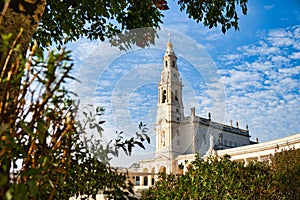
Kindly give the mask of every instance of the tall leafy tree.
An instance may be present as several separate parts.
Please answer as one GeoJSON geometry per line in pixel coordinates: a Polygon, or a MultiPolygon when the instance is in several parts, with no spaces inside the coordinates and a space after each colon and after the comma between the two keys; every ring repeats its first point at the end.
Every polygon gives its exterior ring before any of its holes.
{"type": "Polygon", "coordinates": [[[20,87],[15,90],[16,99],[9,99],[8,89],[3,91],[5,97],[1,103],[0,115],[3,119],[12,100],[14,102],[16,110],[10,113],[10,121],[0,121],[0,199],[67,199],[72,196],[85,195],[94,197],[99,193],[103,193],[108,197],[116,199],[123,198],[129,199],[134,198],[131,184],[126,181],[126,173],[120,173],[108,165],[111,156],[117,156],[120,149],[124,149],[125,153],[130,154],[133,147],[138,146],[144,148],[144,141],[151,142],[146,134],[147,128],[141,123],[135,137],[123,138],[122,131],[116,135],[116,139],[107,144],[101,142],[102,129],[101,124],[105,123],[100,119],[104,110],[99,108],[94,112],[88,108],[83,111],[83,120],[78,120],[77,115],[78,104],[72,99],[73,94],[64,87],[64,82],[74,79],[69,73],[72,69],[70,52],[63,50],[57,53],[51,51],[45,58],[43,53],[35,47],[30,52],[26,64],[20,61],[13,69],[17,75],[8,78],[0,77],[0,82],[5,88],[10,87],[11,82],[19,82],[18,77],[23,77],[20,87]],[[87,137],[87,129],[96,129],[100,135],[100,140],[87,137]],[[18,70],[22,65],[26,65],[25,70],[18,70]]]}

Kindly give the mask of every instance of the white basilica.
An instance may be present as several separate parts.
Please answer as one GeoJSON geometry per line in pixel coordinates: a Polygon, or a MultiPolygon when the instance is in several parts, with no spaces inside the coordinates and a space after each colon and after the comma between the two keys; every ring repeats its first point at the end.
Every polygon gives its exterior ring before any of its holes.
{"type": "Polygon", "coordinates": [[[195,115],[195,108],[191,108],[191,116],[184,116],[182,97],[182,81],[178,72],[177,59],[176,55],[173,49],[173,45],[169,40],[163,60],[161,76],[158,86],[158,97],[156,123],[155,125],[156,133],[156,144],[155,157],[147,160],[141,160],[139,163],[139,168],[132,168],[128,169],[129,174],[129,178],[135,185],[135,189],[144,189],[154,184],[156,178],[158,173],[162,172],[178,174],[182,174],[187,170],[187,166],[191,161],[195,159],[195,154],[198,153],[200,157],[204,158],[211,154],[223,155],[227,154],[231,155],[233,159],[246,162],[252,160],[264,159],[274,152],[275,144],[280,147],[286,145],[288,140],[292,145],[293,141],[299,149],[300,145],[300,134],[296,135],[290,138],[259,144],[256,142],[250,141],[250,137],[247,125],[245,130],[239,128],[237,123],[235,127],[231,125],[227,125],[212,121],[210,114],[205,118],[195,115]],[[184,169],[179,169],[180,164],[184,165],[184,169]]]}
{"type": "Polygon", "coordinates": [[[160,81],[158,84],[158,95],[157,114],[155,127],[156,131],[156,145],[155,158],[147,160],[143,160],[139,162],[141,168],[144,172],[155,173],[163,171],[167,173],[178,173],[178,165],[182,162],[182,158],[190,154],[199,153],[200,157],[206,155],[209,150],[216,149],[224,149],[248,145],[252,143],[249,138],[250,138],[249,131],[234,127],[211,121],[210,113],[207,119],[200,117],[195,114],[195,108],[191,108],[191,116],[184,116],[182,96],[182,81],[178,72],[177,59],[176,55],[173,49],[173,44],[169,41],[167,44],[167,48],[163,59],[163,63],[160,81]]]}
{"type": "MultiPolygon", "coordinates": [[[[163,160],[170,159],[174,161],[177,157],[181,155],[199,153],[200,156],[205,155],[209,149],[224,149],[248,145],[251,143],[249,137],[250,139],[249,131],[241,129],[237,127],[229,126],[212,121],[209,113],[208,119],[200,117],[195,114],[195,108],[191,108],[191,116],[184,116],[182,97],[182,82],[178,71],[177,58],[173,50],[172,43],[168,42],[166,51],[163,59],[164,63],[162,68],[161,77],[158,86],[158,98],[156,124],[155,123],[156,133],[156,147],[155,160],[163,160]]],[[[169,164],[165,165],[167,172],[175,172],[176,162],[172,165],[169,164]]]]}

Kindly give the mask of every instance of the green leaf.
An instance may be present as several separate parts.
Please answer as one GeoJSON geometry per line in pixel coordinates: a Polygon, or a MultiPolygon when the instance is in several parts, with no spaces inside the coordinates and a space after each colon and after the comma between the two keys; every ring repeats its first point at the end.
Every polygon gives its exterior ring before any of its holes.
{"type": "Polygon", "coordinates": [[[23,128],[21,129],[26,133],[31,136],[35,135],[34,134],[31,128],[27,126],[27,124],[22,120],[17,124],[21,127],[19,128],[23,128]]]}
{"type": "Polygon", "coordinates": [[[145,148],[142,142],[135,141],[135,145],[136,144],[142,148],[145,149],[145,148]]]}

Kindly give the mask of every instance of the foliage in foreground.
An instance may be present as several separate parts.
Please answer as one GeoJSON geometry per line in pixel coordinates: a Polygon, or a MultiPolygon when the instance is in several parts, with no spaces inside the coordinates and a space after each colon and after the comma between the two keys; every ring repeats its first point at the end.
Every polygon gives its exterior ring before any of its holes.
{"type": "Polygon", "coordinates": [[[197,157],[185,175],[172,175],[160,174],[160,178],[153,187],[143,193],[142,199],[299,199],[300,162],[300,149],[292,150],[285,150],[276,154],[271,158],[272,164],[265,162],[251,162],[246,166],[241,162],[230,161],[230,157],[226,156],[221,158],[214,157],[210,157],[207,161],[201,160],[197,157]]]}
{"type": "MultiPolygon", "coordinates": [[[[112,44],[117,46],[124,50],[130,48],[132,44],[144,47],[154,44],[157,30],[163,22],[163,11],[169,9],[168,0],[145,0],[141,1],[123,0],[74,0],[70,1],[66,0],[38,0],[32,1],[16,0],[12,1],[8,0],[0,0],[0,32],[6,34],[12,33],[15,38],[19,32],[22,28],[24,33],[19,42],[21,44],[23,53],[25,53],[29,43],[32,38],[38,41],[41,46],[45,47],[58,44],[60,47],[69,42],[73,42],[82,37],[94,40],[111,40],[112,44]],[[137,32],[129,31],[134,29],[147,28],[147,27],[152,29],[141,29],[137,32]]],[[[185,12],[187,16],[196,22],[200,23],[209,28],[220,27],[223,33],[231,29],[239,30],[239,20],[241,15],[246,15],[248,0],[224,0],[220,1],[212,0],[201,1],[187,0],[176,0],[181,12],[185,12]]],[[[0,60],[2,59],[0,51],[0,60]]],[[[0,46],[2,42],[0,38],[0,46]]]]}
{"type": "MultiPolygon", "coordinates": [[[[145,133],[147,129],[144,124],[140,124],[140,133],[129,139],[124,139],[119,132],[115,140],[106,145],[99,139],[88,138],[86,132],[87,128],[96,129],[101,135],[102,129],[100,125],[104,122],[99,119],[103,113],[103,109],[97,109],[96,113],[90,112],[85,112],[85,118],[77,121],[77,112],[78,106],[73,99],[73,94],[64,88],[65,82],[74,79],[70,74],[72,68],[70,52],[64,50],[57,52],[51,51],[45,56],[35,45],[29,53],[27,61],[20,56],[16,65],[10,68],[3,67],[0,79],[1,83],[0,119],[0,199],[67,199],[72,196],[77,196],[81,194],[94,196],[99,193],[104,193],[109,198],[119,199],[123,198],[130,199],[134,198],[131,184],[126,181],[126,173],[121,174],[111,167],[108,162],[111,156],[117,156],[120,148],[124,149],[129,155],[134,145],[144,148],[143,141],[149,141],[149,137],[145,133]],[[8,69],[8,76],[3,72],[8,69]]],[[[4,47],[10,52],[18,53],[19,45],[10,47],[8,41],[4,47]]],[[[8,34],[5,39],[13,39],[8,34]]],[[[8,59],[13,54],[6,54],[8,59]]]]}
{"type": "MultiPolygon", "coordinates": [[[[167,0],[151,0],[135,1],[125,0],[119,1],[103,0],[83,1],[85,0],[62,1],[48,0],[46,4],[45,10],[35,36],[44,46],[46,42],[53,41],[62,44],[72,41],[76,41],[79,37],[84,36],[90,39],[99,39],[103,42],[106,38],[111,39],[117,34],[121,34],[126,37],[127,33],[131,34],[131,38],[137,38],[137,40],[131,40],[132,43],[142,47],[146,46],[150,43],[154,43],[155,32],[149,32],[145,31],[140,34],[132,34],[129,30],[145,27],[159,28],[164,16],[162,11],[169,9],[167,0]],[[142,38],[143,42],[140,41],[142,38]]],[[[247,6],[248,0],[199,1],[187,0],[178,0],[177,3],[181,11],[186,13],[188,17],[210,28],[220,26],[223,33],[230,29],[239,30],[239,15],[247,15],[247,6]]]]}
{"type": "Polygon", "coordinates": [[[270,164],[272,169],[273,169],[272,173],[273,173],[276,179],[277,184],[280,186],[280,190],[281,196],[287,197],[285,198],[293,200],[296,199],[300,199],[300,149],[296,149],[292,147],[293,148],[288,148],[283,150],[276,153],[275,156],[271,157],[271,162],[270,164]]]}

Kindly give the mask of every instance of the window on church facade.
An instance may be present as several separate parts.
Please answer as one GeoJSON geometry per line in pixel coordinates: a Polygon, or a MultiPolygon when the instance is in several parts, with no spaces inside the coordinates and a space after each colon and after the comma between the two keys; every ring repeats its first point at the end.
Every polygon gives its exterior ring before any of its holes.
{"type": "Polygon", "coordinates": [[[166,90],[163,90],[162,99],[162,103],[165,103],[166,101],[166,90]]]}
{"type": "Polygon", "coordinates": [[[138,176],[136,176],[135,181],[135,185],[138,186],[140,185],[140,177],[138,176]]]}
{"type": "Polygon", "coordinates": [[[177,136],[179,136],[179,130],[177,130],[177,136]]]}
{"type": "Polygon", "coordinates": [[[172,67],[175,68],[175,61],[172,62],[172,67]]]}
{"type": "Polygon", "coordinates": [[[148,184],[148,177],[146,175],[144,178],[144,186],[147,186],[148,184]]]}
{"type": "Polygon", "coordinates": [[[165,67],[169,66],[168,65],[168,61],[165,61],[165,67]]]}

